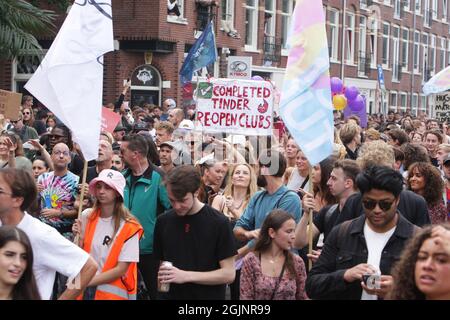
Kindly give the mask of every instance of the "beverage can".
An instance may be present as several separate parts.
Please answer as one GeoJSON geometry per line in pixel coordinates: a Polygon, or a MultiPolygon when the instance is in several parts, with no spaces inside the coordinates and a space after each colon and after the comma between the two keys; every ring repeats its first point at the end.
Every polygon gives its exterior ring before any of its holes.
{"type": "MultiPolygon", "coordinates": [[[[170,283],[159,283],[159,292],[168,292],[170,289],[170,283]]],[[[169,267],[173,266],[172,262],[167,261],[163,261],[161,264],[161,266],[165,266],[169,267]]]]}

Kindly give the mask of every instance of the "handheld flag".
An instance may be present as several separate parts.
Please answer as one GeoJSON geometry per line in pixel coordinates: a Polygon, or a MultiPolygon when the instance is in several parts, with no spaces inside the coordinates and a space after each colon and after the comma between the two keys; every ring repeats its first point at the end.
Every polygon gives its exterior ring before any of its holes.
{"type": "Polygon", "coordinates": [[[333,141],[333,120],[329,71],[329,62],[327,41],[322,1],[297,0],[294,12],[288,43],[290,47],[280,104],[280,115],[295,140],[299,145],[311,164],[315,165],[332,153],[333,141]]]}
{"type": "Polygon", "coordinates": [[[426,96],[433,94],[441,93],[450,90],[450,66],[448,66],[448,67],[442,70],[437,74],[430,79],[423,87],[423,91],[426,96]]]}
{"type": "Polygon", "coordinates": [[[217,52],[214,33],[212,22],[210,21],[205,29],[201,35],[194,44],[184,62],[181,68],[179,73],[182,84],[184,84],[191,81],[193,73],[194,72],[204,67],[213,63],[217,60],[217,52]]]}
{"type": "Polygon", "coordinates": [[[103,55],[108,52],[114,50],[113,41],[112,13],[111,0],[103,0],[100,4],[96,1],[76,0],[47,54],[33,76],[24,87],[50,110],[72,131],[74,140],[79,144],[86,161],[96,159],[98,154],[99,139],[101,124],[101,119],[103,84],[103,55]]]}

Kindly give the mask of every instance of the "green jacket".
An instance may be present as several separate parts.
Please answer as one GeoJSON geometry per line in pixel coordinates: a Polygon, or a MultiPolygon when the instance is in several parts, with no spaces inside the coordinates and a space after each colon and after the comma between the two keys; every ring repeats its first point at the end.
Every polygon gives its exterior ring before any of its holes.
{"type": "Polygon", "coordinates": [[[168,198],[166,189],[162,183],[162,178],[160,174],[153,169],[151,163],[149,167],[144,173],[132,186],[131,182],[132,172],[129,168],[122,173],[126,180],[126,186],[124,192],[124,204],[139,221],[144,229],[144,234],[140,241],[140,254],[151,254],[153,251],[153,237],[157,214],[158,206],[163,211],[170,208],[171,206],[168,198]]]}

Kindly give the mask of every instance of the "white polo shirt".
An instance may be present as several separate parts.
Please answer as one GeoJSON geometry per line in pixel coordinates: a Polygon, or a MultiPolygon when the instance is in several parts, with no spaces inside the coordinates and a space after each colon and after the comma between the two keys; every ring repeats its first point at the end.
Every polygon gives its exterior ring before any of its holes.
{"type": "Polygon", "coordinates": [[[30,240],[33,251],[34,260],[33,263],[33,272],[36,279],[38,288],[42,299],[47,300],[51,299],[56,273],[56,271],[70,278],[74,278],[81,270],[89,258],[89,254],[65,238],[55,229],[35,218],[25,212],[24,217],[17,226],[26,233],[30,240]]]}

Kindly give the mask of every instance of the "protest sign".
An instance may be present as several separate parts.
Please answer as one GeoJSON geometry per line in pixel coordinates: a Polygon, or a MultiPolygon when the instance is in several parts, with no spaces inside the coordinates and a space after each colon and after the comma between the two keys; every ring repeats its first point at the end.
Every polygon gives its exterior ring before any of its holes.
{"type": "Polygon", "coordinates": [[[19,115],[19,112],[21,104],[22,94],[8,91],[4,90],[0,90],[0,114],[3,114],[5,118],[12,120],[17,120],[19,115]]]}
{"type": "Polygon", "coordinates": [[[115,128],[119,122],[121,118],[120,114],[116,113],[111,110],[107,108],[103,107],[102,110],[102,118],[101,129],[102,131],[106,131],[110,133],[113,133],[115,128]]]}
{"type": "Polygon", "coordinates": [[[435,117],[438,121],[450,123],[450,92],[446,92],[448,93],[437,95],[436,94],[435,105],[435,112],[436,116],[435,117]]]}
{"type": "Polygon", "coordinates": [[[218,132],[234,134],[253,135],[271,135],[273,123],[272,113],[273,107],[273,88],[271,83],[266,81],[223,79],[215,79],[208,82],[199,82],[197,89],[197,119],[200,123],[203,131],[210,132],[218,132]]]}

